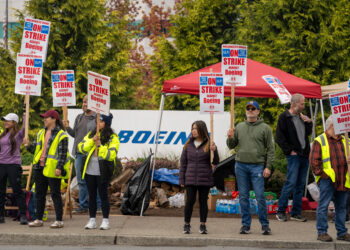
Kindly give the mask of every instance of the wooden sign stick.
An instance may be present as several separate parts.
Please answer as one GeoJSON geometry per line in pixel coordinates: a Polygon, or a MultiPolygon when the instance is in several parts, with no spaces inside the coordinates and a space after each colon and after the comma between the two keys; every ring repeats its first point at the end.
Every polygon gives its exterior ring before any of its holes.
{"type": "Polygon", "coordinates": [[[233,129],[234,127],[234,100],[235,92],[235,88],[234,84],[231,84],[231,102],[230,117],[230,128],[233,129]]]}
{"type": "Polygon", "coordinates": [[[25,103],[26,107],[25,116],[25,138],[28,139],[29,139],[28,133],[29,127],[29,115],[30,103],[29,99],[30,101],[30,95],[27,93],[25,97],[25,103]]]}
{"type": "MultiPolygon", "coordinates": [[[[96,117],[97,121],[96,134],[99,138],[100,119],[100,113],[97,113],[97,119],[96,117]]],[[[98,155],[98,149],[96,146],[94,154],[96,158],[98,155]]]]}

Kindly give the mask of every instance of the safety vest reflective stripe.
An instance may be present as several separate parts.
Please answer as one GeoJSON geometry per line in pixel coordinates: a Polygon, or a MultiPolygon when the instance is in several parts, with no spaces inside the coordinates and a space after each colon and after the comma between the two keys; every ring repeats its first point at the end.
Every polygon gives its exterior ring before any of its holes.
{"type": "Polygon", "coordinates": [[[111,147],[113,148],[109,148],[107,152],[106,160],[109,160],[110,158],[111,151],[115,151],[116,155],[117,153],[117,151],[115,147],[111,147]]]}

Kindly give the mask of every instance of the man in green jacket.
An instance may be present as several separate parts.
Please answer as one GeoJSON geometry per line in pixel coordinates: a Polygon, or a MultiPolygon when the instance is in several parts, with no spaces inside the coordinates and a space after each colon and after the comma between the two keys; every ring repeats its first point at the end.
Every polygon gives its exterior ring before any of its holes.
{"type": "Polygon", "coordinates": [[[246,106],[246,120],[238,124],[235,129],[229,129],[227,136],[227,145],[231,150],[237,146],[236,151],[236,158],[235,173],[239,192],[239,196],[242,218],[242,226],[240,230],[240,234],[251,234],[250,230],[251,220],[249,198],[250,183],[252,183],[258,205],[259,215],[259,220],[262,226],[262,234],[267,235],[271,234],[271,230],[269,226],[269,222],[267,216],[267,211],[266,202],[264,194],[264,178],[269,177],[271,173],[270,169],[273,163],[275,155],[274,142],[273,136],[270,127],[259,118],[260,110],[259,104],[254,101],[249,101],[246,106]]]}

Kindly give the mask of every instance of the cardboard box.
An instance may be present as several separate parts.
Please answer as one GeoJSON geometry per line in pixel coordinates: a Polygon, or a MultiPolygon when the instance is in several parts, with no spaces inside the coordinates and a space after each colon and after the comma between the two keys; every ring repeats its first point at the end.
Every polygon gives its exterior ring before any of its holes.
{"type": "Polygon", "coordinates": [[[216,209],[216,203],[218,199],[231,199],[231,196],[214,195],[213,197],[209,192],[208,205],[208,210],[211,211],[215,211],[216,209]]]}

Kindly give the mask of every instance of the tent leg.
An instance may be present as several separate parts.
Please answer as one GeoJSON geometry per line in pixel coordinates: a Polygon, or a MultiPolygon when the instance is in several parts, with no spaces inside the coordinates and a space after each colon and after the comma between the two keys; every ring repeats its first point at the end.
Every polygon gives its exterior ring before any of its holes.
{"type": "Polygon", "coordinates": [[[325,128],[324,110],[323,107],[323,101],[321,98],[320,101],[321,113],[322,117],[323,131],[327,130],[325,128]]]}
{"type": "MultiPolygon", "coordinates": [[[[154,149],[154,154],[151,161],[151,164],[153,159],[152,170],[151,179],[150,190],[152,189],[153,179],[155,166],[157,151],[158,148],[159,134],[161,126],[162,117],[164,106],[165,94],[162,94],[161,99],[159,110],[159,116],[157,129],[155,142],[154,149]]],[[[141,210],[140,216],[143,216],[143,210],[145,201],[145,197],[144,197],[141,210]]]]}
{"type": "MultiPolygon", "coordinates": [[[[309,105],[311,117],[312,122],[314,120],[314,116],[312,108],[312,101],[313,100],[309,99],[309,105]]],[[[315,126],[313,126],[312,129],[312,141],[315,137],[315,126]]]]}
{"type": "MultiPolygon", "coordinates": [[[[316,132],[315,131],[315,126],[316,120],[318,109],[318,103],[316,99],[315,111],[312,121],[313,121],[312,136],[312,141],[314,140],[316,132]]],[[[309,171],[310,165],[308,168],[305,184],[304,197],[306,197],[307,192],[307,188],[309,176],[309,171]]]]}

